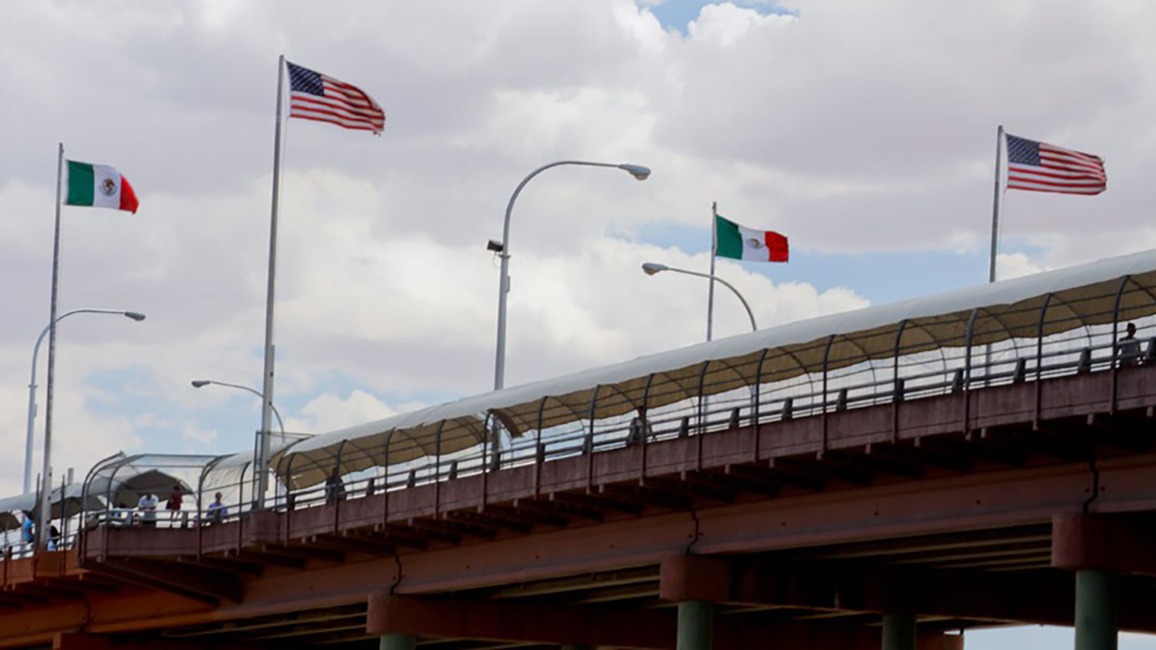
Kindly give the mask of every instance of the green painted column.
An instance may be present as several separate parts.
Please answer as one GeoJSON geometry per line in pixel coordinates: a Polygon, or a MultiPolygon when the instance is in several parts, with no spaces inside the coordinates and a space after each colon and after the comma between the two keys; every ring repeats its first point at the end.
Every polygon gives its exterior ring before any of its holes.
{"type": "Polygon", "coordinates": [[[1118,607],[1117,576],[1113,571],[1085,569],[1076,571],[1075,634],[1075,650],[1116,650],[1118,646],[1118,607]]]}
{"type": "Polygon", "coordinates": [[[710,650],[711,646],[713,629],[713,604],[708,601],[683,601],[678,604],[676,650],[710,650]]]}
{"type": "Polygon", "coordinates": [[[416,646],[416,639],[415,635],[396,633],[392,633],[381,636],[379,642],[379,650],[414,650],[416,646]]]}
{"type": "Polygon", "coordinates": [[[917,627],[916,616],[909,614],[885,614],[883,618],[882,643],[883,650],[917,650],[917,627]]]}

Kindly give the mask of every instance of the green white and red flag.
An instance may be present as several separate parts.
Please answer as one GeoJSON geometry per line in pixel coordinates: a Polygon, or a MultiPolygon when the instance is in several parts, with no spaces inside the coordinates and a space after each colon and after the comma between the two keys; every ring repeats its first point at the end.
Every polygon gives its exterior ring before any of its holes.
{"type": "Polygon", "coordinates": [[[776,262],[787,262],[789,257],[788,239],[777,232],[751,229],[740,225],[716,214],[715,218],[716,232],[716,256],[721,257],[751,261],[776,262]]]}
{"type": "Polygon", "coordinates": [[[109,166],[66,160],[66,195],[64,203],[67,205],[101,207],[130,211],[135,214],[139,206],[139,202],[131,185],[115,168],[109,166]]]}

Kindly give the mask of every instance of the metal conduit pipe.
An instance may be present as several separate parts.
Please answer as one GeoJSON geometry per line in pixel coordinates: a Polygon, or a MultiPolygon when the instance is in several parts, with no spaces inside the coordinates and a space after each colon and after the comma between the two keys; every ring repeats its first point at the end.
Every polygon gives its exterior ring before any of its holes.
{"type": "Polygon", "coordinates": [[[899,436],[898,432],[899,428],[899,405],[902,398],[900,386],[899,367],[899,361],[902,337],[910,320],[905,318],[901,322],[896,334],[895,342],[893,350],[893,363],[892,394],[892,443],[897,443],[899,436]]]}
{"type": "Polygon", "coordinates": [[[535,441],[535,487],[534,492],[535,498],[539,497],[541,493],[541,473],[542,469],[541,465],[545,462],[547,456],[542,438],[542,432],[544,417],[544,413],[548,396],[543,396],[539,402],[537,414],[535,441]]]}
{"type": "Polygon", "coordinates": [[[829,354],[836,335],[833,334],[828,337],[824,350],[822,365],[822,402],[821,400],[822,435],[821,450],[825,453],[828,449],[828,372],[829,354]]]}
{"type": "Polygon", "coordinates": [[[383,483],[383,506],[382,523],[383,527],[388,524],[389,518],[390,494],[390,469],[392,465],[389,455],[392,440],[396,432],[396,427],[392,427],[386,434],[385,443],[383,449],[383,466],[384,470],[383,483]]]}
{"type": "Polygon", "coordinates": [[[702,466],[703,437],[706,432],[708,421],[708,413],[706,413],[708,406],[705,394],[705,379],[711,360],[708,360],[704,362],[699,374],[697,391],[698,395],[698,409],[699,429],[696,441],[696,470],[701,472],[702,466]]]}
{"type": "Polygon", "coordinates": [[[979,310],[979,307],[973,309],[969,316],[966,327],[965,338],[965,355],[964,364],[965,376],[964,378],[965,390],[970,387],[972,364],[972,352],[974,340],[974,330],[979,310]]]}
{"type": "Polygon", "coordinates": [[[761,450],[761,437],[759,432],[759,428],[761,419],[761,396],[762,374],[764,363],[770,351],[770,348],[763,348],[756,366],[755,383],[752,393],[752,432],[754,439],[754,461],[758,462],[761,450]]]}
{"type": "Polygon", "coordinates": [[[972,310],[967,321],[965,336],[964,375],[962,391],[964,404],[962,416],[963,420],[962,427],[962,433],[966,436],[970,434],[970,419],[972,352],[974,340],[974,330],[979,310],[978,306],[972,310]]]}
{"type": "Polygon", "coordinates": [[[590,424],[586,439],[583,444],[583,450],[587,457],[587,490],[592,489],[594,448],[594,434],[595,416],[598,394],[602,384],[596,384],[592,393],[589,406],[589,420],[590,424]]]}
{"type": "Polygon", "coordinates": [[[439,422],[437,432],[435,435],[435,469],[434,473],[435,491],[435,502],[434,507],[435,517],[440,516],[440,495],[442,482],[440,468],[442,440],[446,420],[444,419],[439,422]]]}
{"type": "Polygon", "coordinates": [[[1046,296],[1040,309],[1036,335],[1037,339],[1036,352],[1036,381],[1040,379],[1042,372],[1042,363],[1043,353],[1042,348],[1045,328],[1047,320],[1047,312],[1055,294],[1050,292],[1046,296]]]}
{"type": "Polygon", "coordinates": [[[1111,387],[1109,413],[1113,415],[1116,413],[1118,397],[1118,371],[1119,365],[1116,361],[1119,325],[1119,309],[1125,287],[1131,280],[1131,273],[1123,277],[1117,290],[1114,301],[1112,318],[1111,377],[1111,387]]]}
{"type": "MultiPolygon", "coordinates": [[[[902,338],[910,320],[905,318],[901,321],[895,337],[895,342],[893,350],[893,370],[892,387],[893,391],[898,391],[899,379],[899,362],[902,338]]],[[[893,402],[897,395],[893,392],[893,402]]]]}
{"type": "Polygon", "coordinates": [[[649,430],[649,397],[654,378],[656,374],[652,372],[648,374],[644,387],[642,399],[642,403],[639,409],[639,414],[641,430],[641,441],[642,447],[640,476],[645,477],[648,466],[648,458],[649,436],[647,435],[649,430]]]}
{"type": "MultiPolygon", "coordinates": [[[[242,465],[240,476],[240,482],[238,488],[238,503],[237,508],[239,512],[244,502],[243,490],[245,483],[245,470],[251,466],[252,461],[248,461],[242,465]]],[[[242,523],[235,528],[237,528],[236,543],[239,550],[242,546],[243,542],[244,528],[244,523],[242,523]]],[[[240,521],[245,522],[244,517],[240,521]]]]}
{"type": "Polygon", "coordinates": [[[1043,363],[1043,352],[1042,348],[1047,314],[1054,293],[1048,293],[1041,307],[1039,319],[1037,325],[1036,367],[1035,378],[1035,391],[1034,422],[1038,423],[1040,418],[1042,394],[1042,386],[1041,382],[1043,363]]]}
{"type": "Polygon", "coordinates": [[[710,364],[710,360],[706,360],[703,364],[699,372],[696,391],[698,400],[697,412],[698,418],[698,428],[700,434],[704,432],[707,422],[706,414],[704,408],[706,400],[705,401],[704,386],[706,373],[710,364]]]}
{"type": "Polygon", "coordinates": [[[333,533],[337,535],[339,528],[341,505],[344,499],[344,492],[345,492],[342,468],[343,452],[348,439],[342,439],[339,444],[336,456],[336,463],[329,477],[326,478],[324,491],[326,503],[328,503],[332,494],[334,504],[333,523],[333,533]],[[330,482],[330,478],[336,474],[336,479],[331,486],[330,482]]]}

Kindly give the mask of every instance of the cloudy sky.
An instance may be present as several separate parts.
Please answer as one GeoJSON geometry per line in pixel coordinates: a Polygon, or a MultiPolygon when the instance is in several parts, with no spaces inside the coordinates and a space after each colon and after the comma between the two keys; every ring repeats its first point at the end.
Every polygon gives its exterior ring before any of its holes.
{"type": "MultiPolygon", "coordinates": [[[[362,87],[383,106],[389,118],[382,138],[297,119],[287,124],[279,246],[276,401],[291,431],[322,432],[491,388],[499,270],[485,241],[500,238],[505,205],[520,179],[543,163],[568,159],[645,164],[654,174],[642,183],[617,170],[561,166],[528,184],[514,208],[506,384],[513,385],[699,342],[705,334],[706,283],[695,277],[641,274],[644,260],[705,272],[709,264],[711,202],[738,223],[790,236],[790,264],[719,263],[719,273],[743,291],[762,327],[986,281],[996,128],[1103,156],[1110,190],[1094,198],[1012,192],[1006,196],[999,263],[1004,278],[1150,248],[1156,239],[1149,215],[1156,172],[1156,5],[1148,0],[980,0],[956,4],[910,0],[747,1],[631,0],[348,2],[198,1],[3,2],[0,12],[0,437],[7,450],[23,449],[32,345],[48,320],[57,142],[71,159],[115,165],[132,181],[142,202],[138,215],[88,208],[64,208],[59,309],[112,308],[147,312],[144,323],[105,315],[77,315],[59,325],[53,464],[82,470],[116,450],[221,453],[250,448],[260,401],[241,391],[188,385],[196,377],[260,387],[278,55],[362,87]]],[[[740,333],[750,326],[738,300],[721,293],[716,302],[715,336],[740,333]]],[[[22,453],[0,456],[0,495],[20,490],[22,453]]],[[[47,345],[38,359],[43,389],[47,345]]]]}

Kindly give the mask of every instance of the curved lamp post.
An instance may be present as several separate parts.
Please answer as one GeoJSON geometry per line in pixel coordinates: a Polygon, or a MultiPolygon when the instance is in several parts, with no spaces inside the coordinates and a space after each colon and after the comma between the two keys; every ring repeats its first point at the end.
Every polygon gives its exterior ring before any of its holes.
{"type": "Polygon", "coordinates": [[[707,274],[668,266],[656,263],[647,262],[642,264],[642,269],[646,274],[651,276],[664,271],[668,271],[715,280],[730,289],[739,299],[742,303],[750,320],[752,331],[757,331],[758,328],[756,322],[755,317],[747,301],[735,287],[725,280],[717,276],[711,276],[707,274]]]}
{"type": "MultiPolygon", "coordinates": [[[[250,387],[242,385],[207,379],[191,380],[191,385],[195,388],[201,388],[208,385],[215,385],[227,387],[245,391],[250,393],[256,396],[264,402],[264,397],[262,393],[250,387]]],[[[280,431],[282,443],[286,439],[284,426],[282,418],[279,412],[274,405],[270,404],[273,413],[277,420],[280,431]]]]}
{"type": "Polygon", "coordinates": [[[504,387],[504,382],[507,294],[509,290],[509,238],[511,214],[515,201],[526,184],[538,174],[553,167],[565,165],[575,165],[623,169],[639,181],[646,180],[652,172],[648,167],[631,164],[618,164],[583,161],[565,160],[546,164],[534,170],[523,179],[516,188],[510,198],[505,213],[502,241],[490,240],[487,249],[498,253],[501,259],[496,357],[494,387],[495,391],[504,387]]]}
{"type": "Polygon", "coordinates": [[[31,492],[33,446],[34,442],[34,425],[36,414],[36,377],[38,352],[41,344],[53,325],[70,316],[87,313],[96,314],[120,315],[138,322],[145,320],[146,316],[137,312],[118,310],[84,308],[69,311],[57,317],[53,323],[49,323],[41,332],[36,341],[32,356],[29,389],[29,393],[23,483],[23,493],[31,492]]]}

